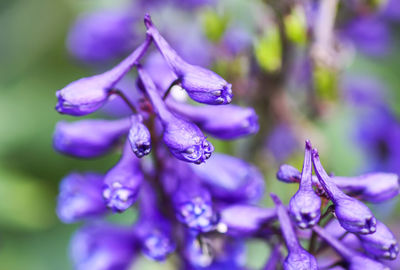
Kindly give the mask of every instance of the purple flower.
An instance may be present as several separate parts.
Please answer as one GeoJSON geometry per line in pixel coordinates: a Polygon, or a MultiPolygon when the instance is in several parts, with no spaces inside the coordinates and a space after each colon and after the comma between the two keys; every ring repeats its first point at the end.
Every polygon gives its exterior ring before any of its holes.
{"type": "Polygon", "coordinates": [[[153,40],[159,50],[171,68],[180,80],[182,86],[188,93],[191,98],[197,102],[209,104],[213,105],[226,104],[230,103],[232,99],[232,95],[231,84],[228,84],[225,80],[215,73],[210,70],[202,68],[202,67],[189,64],[182,59],[160,34],[153,24],[149,15],[145,16],[145,24],[147,28],[147,33],[153,37],[153,40]]]}
{"type": "Polygon", "coordinates": [[[142,122],[143,121],[141,116],[131,116],[131,127],[129,131],[128,139],[132,148],[132,150],[138,158],[140,158],[144,156],[149,154],[151,150],[151,135],[148,129],[142,122]]]}
{"type": "Polygon", "coordinates": [[[286,161],[293,153],[297,149],[298,145],[297,139],[289,126],[285,124],[279,124],[272,130],[267,139],[266,144],[267,149],[271,152],[274,158],[280,163],[286,161]]]}
{"type": "Polygon", "coordinates": [[[315,193],[313,189],[312,178],[311,143],[307,139],[305,149],[304,160],[299,189],[294,196],[290,199],[289,208],[289,212],[298,227],[303,228],[301,229],[309,228],[317,224],[320,218],[321,211],[320,208],[321,204],[321,200],[319,196],[315,193]]]}
{"type": "Polygon", "coordinates": [[[388,270],[390,269],[379,262],[369,258],[362,254],[348,248],[344,245],[338,240],[330,235],[325,230],[318,226],[314,226],[313,229],[317,234],[331,246],[335,249],[337,253],[345,259],[349,265],[346,269],[353,270],[388,270]]]}
{"type": "Polygon", "coordinates": [[[129,142],[126,142],[120,159],[116,165],[107,172],[104,179],[103,196],[106,201],[108,207],[117,212],[122,212],[126,210],[136,201],[141,184],[143,180],[143,175],[140,168],[139,159],[134,155],[130,146],[129,142]]]}
{"type": "Polygon", "coordinates": [[[336,176],[331,178],[337,186],[341,189],[347,192],[358,196],[362,200],[368,201],[373,203],[377,203],[385,201],[390,199],[398,195],[400,190],[400,186],[399,177],[397,174],[389,173],[381,173],[378,172],[374,173],[370,173],[355,177],[340,177],[336,176]]]}
{"type": "Polygon", "coordinates": [[[398,243],[395,237],[388,227],[380,221],[377,221],[376,232],[372,234],[364,235],[358,235],[358,236],[365,251],[369,254],[376,258],[383,259],[395,260],[399,252],[399,248],[398,243]]]}
{"type": "Polygon", "coordinates": [[[148,36],[145,42],[143,43],[133,52],[119,64],[110,70],[101,74],[90,77],[80,79],[69,84],[62,89],[57,91],[56,95],[58,99],[58,104],[56,105],[56,109],[59,113],[80,116],[92,113],[104,105],[108,98],[112,93],[113,88],[122,78],[140,59],[149,46],[151,40],[148,36]]]}
{"type": "Polygon", "coordinates": [[[199,166],[191,166],[194,172],[207,186],[214,197],[226,201],[238,202],[241,201],[256,201],[260,199],[265,189],[265,185],[263,177],[260,171],[254,166],[238,158],[219,153],[214,153],[213,157],[206,163],[199,166]]]}
{"type": "Polygon", "coordinates": [[[145,62],[143,66],[144,68],[149,74],[157,88],[163,92],[167,90],[170,86],[177,78],[175,74],[171,70],[168,65],[164,60],[162,56],[156,52],[151,52],[147,57],[145,62]]]}
{"type": "Polygon", "coordinates": [[[73,223],[87,218],[98,217],[106,213],[107,209],[102,197],[103,176],[98,174],[92,173],[78,174],[80,173],[71,173],[63,179],[60,185],[60,192],[58,197],[57,212],[59,219],[65,223],[73,223]]]}
{"type": "Polygon", "coordinates": [[[171,113],[167,108],[165,104],[162,100],[152,80],[146,71],[140,67],[138,67],[139,76],[153,105],[153,108],[161,121],[164,128],[163,140],[173,155],[177,158],[184,161],[199,164],[203,162],[209,158],[214,150],[214,148],[212,144],[206,140],[206,138],[201,131],[195,124],[180,118],[171,113]]]}
{"type": "Polygon", "coordinates": [[[106,270],[127,269],[135,258],[137,253],[137,247],[138,243],[134,236],[132,229],[107,225],[92,225],[80,229],[74,236],[71,242],[70,251],[76,270],[106,270]]]}
{"type": "Polygon", "coordinates": [[[376,56],[380,56],[385,54],[388,52],[390,40],[390,32],[388,27],[383,20],[378,17],[365,16],[363,17],[354,18],[350,23],[348,23],[345,27],[342,34],[344,38],[346,38],[352,42],[360,51],[369,55],[376,56]]]}
{"type": "Polygon", "coordinates": [[[195,123],[204,131],[214,137],[225,140],[238,138],[256,133],[259,129],[258,118],[253,108],[244,108],[234,105],[230,105],[214,107],[210,106],[194,106],[182,103],[174,102],[168,102],[169,107],[175,112],[182,115],[195,123]]]}
{"type": "Polygon", "coordinates": [[[396,0],[387,0],[385,6],[382,11],[382,13],[383,17],[394,21],[399,21],[400,19],[400,1],[396,0]]]}
{"type": "Polygon", "coordinates": [[[280,223],[280,227],[288,250],[288,255],[285,260],[282,267],[286,270],[309,270],[318,269],[316,260],[313,255],[309,254],[306,250],[304,250],[300,244],[293,227],[285,206],[282,203],[278,196],[272,193],[270,195],[276,206],[277,215],[280,223]]]}
{"type": "Polygon", "coordinates": [[[123,55],[133,49],[133,47],[136,37],[134,30],[133,24],[135,20],[133,16],[128,12],[124,11],[104,10],[91,13],[83,14],[78,18],[68,33],[67,44],[68,49],[71,55],[82,61],[89,62],[102,62],[112,60],[123,55]]]}
{"type": "Polygon", "coordinates": [[[147,182],[144,182],[140,194],[140,200],[139,209],[140,214],[139,219],[134,229],[135,234],[140,241],[143,254],[152,260],[163,261],[176,249],[176,245],[172,237],[171,226],[166,218],[158,211],[156,194],[147,182]]]}
{"type": "Polygon", "coordinates": [[[82,158],[91,158],[100,156],[108,152],[118,141],[118,140],[123,134],[128,132],[129,128],[129,119],[126,118],[118,120],[84,120],[73,122],[69,122],[61,121],[57,123],[53,138],[53,145],[56,150],[64,154],[82,158]]]}
{"type": "Polygon", "coordinates": [[[234,236],[239,237],[257,235],[260,231],[262,235],[263,226],[272,221],[276,220],[276,212],[275,208],[271,209],[266,208],[262,208],[257,206],[245,204],[234,204],[223,208],[220,211],[220,222],[217,227],[217,230],[223,233],[234,236]]]}
{"type": "Polygon", "coordinates": [[[319,155],[316,149],[313,149],[313,162],[316,173],[320,183],[332,202],[335,208],[335,214],[342,227],[346,229],[347,231],[360,234],[368,234],[376,232],[376,219],[368,207],[356,199],[348,196],[341,191],[333,182],[327,174],[320,162],[319,155]]]}
{"type": "Polygon", "coordinates": [[[278,171],[276,175],[277,179],[283,182],[288,183],[300,183],[301,176],[301,172],[297,169],[292,166],[287,164],[284,164],[280,166],[278,171]]]}

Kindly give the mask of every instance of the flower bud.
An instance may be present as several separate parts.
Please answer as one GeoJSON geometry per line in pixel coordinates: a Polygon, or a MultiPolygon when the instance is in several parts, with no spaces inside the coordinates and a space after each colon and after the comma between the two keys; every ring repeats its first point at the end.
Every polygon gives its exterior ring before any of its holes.
{"type": "Polygon", "coordinates": [[[168,110],[165,104],[162,100],[152,80],[146,71],[138,66],[138,70],[141,81],[153,105],[155,112],[160,119],[164,128],[163,140],[173,155],[177,158],[184,161],[199,164],[203,162],[209,158],[214,150],[214,148],[212,144],[206,140],[206,138],[199,128],[193,123],[177,117],[168,110]]]}
{"type": "Polygon", "coordinates": [[[140,59],[149,46],[151,39],[147,38],[145,42],[142,44],[126,58],[116,66],[110,70],[98,75],[93,76],[80,79],[69,84],[62,89],[57,91],[56,95],[58,99],[56,109],[59,113],[77,116],[87,115],[95,111],[104,105],[112,92],[111,91],[114,87],[122,78],[140,59]]]}
{"type": "Polygon", "coordinates": [[[102,197],[103,176],[98,174],[92,173],[78,174],[80,173],[71,173],[63,179],[60,185],[60,192],[58,197],[57,212],[59,219],[65,223],[72,223],[84,219],[101,216],[106,213],[107,209],[102,197]]]}
{"type": "Polygon", "coordinates": [[[261,232],[262,235],[262,226],[276,219],[276,212],[275,208],[271,209],[245,204],[234,204],[223,208],[220,212],[220,221],[217,227],[217,231],[224,233],[225,229],[228,235],[237,236],[250,236],[255,235],[261,232]]]}
{"type": "Polygon", "coordinates": [[[312,172],[311,149],[311,143],[307,139],[305,150],[304,160],[299,189],[294,196],[290,199],[289,208],[289,212],[295,222],[297,226],[303,229],[309,228],[317,224],[320,218],[321,211],[320,208],[321,204],[321,200],[319,196],[314,192],[312,184],[312,172]]]}
{"type": "Polygon", "coordinates": [[[272,199],[276,206],[277,215],[279,220],[281,229],[288,251],[288,255],[285,260],[283,264],[284,270],[309,270],[318,269],[316,260],[313,255],[309,254],[306,250],[304,250],[300,244],[293,227],[285,206],[282,203],[278,196],[272,193],[270,195],[272,199]]]}
{"type": "Polygon", "coordinates": [[[129,143],[126,141],[123,151],[122,156],[116,165],[107,172],[104,179],[103,196],[109,208],[116,212],[122,212],[129,208],[136,201],[141,184],[143,180],[143,175],[140,168],[139,160],[133,153],[129,143]]]}
{"type": "Polygon", "coordinates": [[[231,85],[218,75],[212,71],[195,65],[192,65],[184,61],[162,36],[153,24],[149,15],[146,15],[144,20],[147,28],[147,33],[152,36],[154,42],[170,67],[174,72],[181,82],[182,87],[184,88],[192,99],[198,102],[212,105],[227,104],[231,102],[233,94],[232,95],[231,85]]]}
{"type": "Polygon", "coordinates": [[[372,234],[364,235],[358,235],[358,236],[365,251],[369,254],[376,258],[383,259],[395,260],[399,252],[399,248],[398,243],[394,235],[386,225],[379,221],[377,221],[376,232],[372,234]]]}
{"type": "Polygon", "coordinates": [[[214,153],[212,159],[208,160],[208,162],[199,166],[192,166],[192,168],[195,173],[207,186],[213,196],[222,200],[236,203],[240,201],[243,202],[258,201],[262,196],[265,189],[265,185],[263,177],[260,171],[254,166],[238,158],[220,153],[214,153]]]}
{"type": "Polygon", "coordinates": [[[254,134],[259,130],[258,118],[253,108],[243,108],[235,105],[217,106],[219,107],[209,106],[196,106],[175,102],[169,102],[168,105],[173,111],[184,116],[198,125],[200,129],[214,137],[225,140],[231,139],[235,139],[254,134]]]}
{"type": "Polygon", "coordinates": [[[96,63],[114,60],[133,49],[133,46],[136,39],[136,35],[132,26],[135,20],[131,12],[123,11],[103,10],[81,15],[75,22],[68,34],[67,41],[67,46],[69,53],[79,60],[91,63],[96,63]]]}
{"type": "Polygon", "coordinates": [[[349,249],[347,246],[343,245],[340,241],[328,234],[325,230],[318,226],[313,226],[313,230],[335,250],[339,255],[345,259],[349,266],[345,269],[354,270],[391,270],[386,266],[379,262],[369,258],[362,254],[354,250],[349,249]]]}
{"type": "Polygon", "coordinates": [[[70,246],[71,255],[76,270],[88,270],[99,269],[104,270],[127,269],[134,259],[136,258],[138,242],[134,237],[132,229],[107,225],[91,225],[80,229],[73,237],[70,246]]]}
{"type": "Polygon", "coordinates": [[[335,208],[335,214],[339,222],[343,228],[350,232],[361,234],[368,234],[376,232],[376,219],[368,207],[358,200],[348,196],[341,191],[334,183],[328,175],[320,162],[319,155],[316,149],[313,149],[313,162],[316,174],[320,183],[332,202],[335,208]]]}
{"type": "Polygon", "coordinates": [[[111,150],[121,136],[129,130],[129,119],[125,118],[126,119],[114,120],[83,120],[72,122],[61,121],[57,123],[53,138],[53,145],[56,150],[64,154],[82,158],[91,158],[100,156],[111,150]]]}
{"type": "Polygon", "coordinates": [[[297,169],[292,166],[287,164],[284,164],[280,166],[278,171],[276,175],[277,179],[283,182],[290,183],[300,183],[301,176],[301,172],[297,169]]]}
{"type": "Polygon", "coordinates": [[[132,150],[138,158],[140,158],[144,156],[149,154],[151,150],[151,135],[148,129],[142,122],[142,117],[140,116],[131,116],[131,127],[129,131],[128,139],[132,148],[132,150]]]}

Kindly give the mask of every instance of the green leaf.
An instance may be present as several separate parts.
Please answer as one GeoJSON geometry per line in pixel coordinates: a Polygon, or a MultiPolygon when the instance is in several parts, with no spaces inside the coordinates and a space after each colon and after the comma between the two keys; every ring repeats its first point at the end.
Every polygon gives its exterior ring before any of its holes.
{"type": "Polygon", "coordinates": [[[287,38],[292,42],[299,45],[304,46],[307,40],[307,30],[306,19],[304,9],[300,6],[296,6],[296,7],[292,9],[291,13],[284,18],[284,24],[287,38]]]}
{"type": "Polygon", "coordinates": [[[207,38],[211,41],[217,43],[220,41],[224,34],[226,30],[228,23],[229,20],[227,15],[226,15],[221,16],[213,10],[207,10],[203,12],[202,16],[203,30],[207,38]]]}

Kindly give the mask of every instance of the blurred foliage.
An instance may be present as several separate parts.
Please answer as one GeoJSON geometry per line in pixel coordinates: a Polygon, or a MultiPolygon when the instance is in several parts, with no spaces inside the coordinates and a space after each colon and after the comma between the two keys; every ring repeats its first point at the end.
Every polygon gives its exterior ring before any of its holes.
{"type": "Polygon", "coordinates": [[[277,25],[271,25],[264,33],[261,37],[258,38],[254,43],[254,51],[257,62],[261,68],[268,72],[275,72],[281,69],[282,53],[282,47],[280,34],[277,25]]]}
{"type": "Polygon", "coordinates": [[[215,11],[211,9],[208,9],[202,13],[203,28],[206,36],[211,41],[216,43],[220,41],[224,34],[226,30],[229,20],[228,16],[224,15],[220,15],[215,11]]]}
{"type": "Polygon", "coordinates": [[[304,9],[299,6],[296,6],[296,7],[292,9],[291,13],[287,15],[284,19],[285,33],[288,39],[295,44],[303,46],[306,43],[307,39],[307,31],[306,18],[304,9]]]}

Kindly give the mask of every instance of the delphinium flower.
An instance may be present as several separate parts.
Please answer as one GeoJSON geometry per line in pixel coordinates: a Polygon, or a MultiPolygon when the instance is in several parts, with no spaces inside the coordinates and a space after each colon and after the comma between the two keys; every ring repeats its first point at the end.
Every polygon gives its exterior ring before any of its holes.
{"type": "MultiPolygon", "coordinates": [[[[58,112],[77,116],[86,115],[95,112],[108,101],[111,94],[122,99],[130,109],[131,113],[117,120],[85,120],[69,123],[62,122],[57,125],[54,141],[55,148],[60,152],[82,158],[94,158],[116,149],[121,149],[121,156],[118,162],[104,174],[89,173],[81,174],[75,173],[68,176],[60,187],[58,214],[63,222],[73,222],[105,218],[106,214],[123,212],[135,207],[138,201],[138,217],[136,223],[128,229],[105,223],[88,224],[71,243],[74,262],[77,269],[126,269],[139,252],[152,260],[166,261],[171,253],[176,253],[180,263],[194,269],[244,269],[244,239],[234,232],[241,231],[240,225],[235,227],[232,215],[220,223],[221,212],[240,202],[244,208],[253,212],[253,218],[250,225],[243,225],[249,236],[262,235],[259,231],[269,231],[267,223],[275,218],[275,210],[263,209],[252,204],[259,200],[264,190],[264,182],[261,174],[255,166],[237,158],[218,153],[214,162],[210,155],[215,149],[203,133],[202,128],[212,136],[227,139],[232,139],[255,133],[258,125],[254,110],[233,105],[212,108],[213,117],[207,114],[207,110],[199,109],[199,115],[204,114],[204,120],[197,126],[194,118],[187,117],[183,112],[175,111],[168,105],[173,100],[164,101],[169,94],[168,90],[173,84],[160,83],[156,85],[145,64],[140,63],[155,37],[148,32],[144,42],[125,59],[107,72],[79,80],[58,91],[59,102],[57,108],[58,112]],[[133,102],[116,86],[129,71],[134,68],[138,70],[137,92],[133,102]],[[198,245],[200,253],[191,258],[193,263],[188,261],[186,249],[192,242],[198,245]],[[196,265],[195,261],[204,256],[208,258],[206,264],[196,265]],[[212,123],[214,117],[215,122],[225,124],[220,129],[212,123]],[[208,244],[213,252],[207,256],[205,248],[208,244]],[[229,250],[237,254],[232,262],[229,250]],[[225,131],[231,135],[222,136],[225,131]],[[142,159],[153,158],[148,162],[142,159]]],[[[210,83],[208,76],[199,76],[198,83],[210,83]]],[[[165,72],[157,75],[170,79],[172,75],[165,72]]],[[[221,77],[214,75],[224,84],[229,85],[221,77]]],[[[193,71],[200,70],[206,70],[196,66],[193,71]]],[[[219,102],[208,102],[215,105],[219,102]]],[[[146,16],[147,27],[149,22],[146,16]]]]}
{"type": "Polygon", "coordinates": [[[288,255],[285,260],[282,267],[286,270],[292,269],[295,270],[307,270],[318,269],[316,259],[301,246],[293,227],[286,209],[277,195],[271,193],[270,195],[276,206],[277,215],[279,220],[281,229],[288,251],[288,255]]]}
{"type": "Polygon", "coordinates": [[[213,105],[226,104],[230,103],[232,99],[232,93],[231,84],[228,84],[225,80],[215,73],[210,70],[197,66],[185,62],[167,42],[154,26],[149,15],[145,17],[145,22],[147,29],[147,33],[151,35],[157,47],[164,57],[166,61],[177,76],[182,86],[188,93],[192,99],[199,102],[213,105]]]}
{"type": "Polygon", "coordinates": [[[376,229],[376,219],[373,214],[367,206],[361,202],[347,195],[338,188],[330,178],[322,166],[317,150],[313,149],[313,162],[316,174],[320,183],[334,205],[336,216],[343,228],[350,232],[365,234],[375,233],[376,229]]]}
{"type": "Polygon", "coordinates": [[[311,143],[307,139],[306,143],[304,160],[299,189],[296,193],[291,199],[289,205],[289,210],[290,214],[300,228],[307,228],[312,226],[316,224],[319,220],[321,211],[320,209],[321,203],[321,199],[315,192],[313,188],[312,179],[311,143]]]}
{"type": "Polygon", "coordinates": [[[344,245],[337,239],[333,237],[326,232],[320,226],[316,226],[312,229],[334,249],[335,249],[337,253],[341,255],[346,261],[348,265],[347,269],[352,270],[378,270],[382,269],[388,270],[389,268],[381,263],[372,259],[371,259],[363,254],[356,251],[352,250],[344,245]]]}

